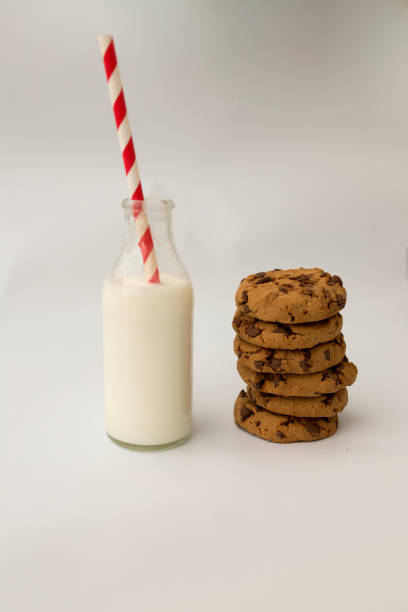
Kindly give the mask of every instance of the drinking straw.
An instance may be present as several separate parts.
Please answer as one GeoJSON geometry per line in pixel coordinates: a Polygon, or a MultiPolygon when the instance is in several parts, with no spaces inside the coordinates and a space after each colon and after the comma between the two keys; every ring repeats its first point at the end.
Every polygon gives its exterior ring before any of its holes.
{"type": "Polygon", "coordinates": [[[98,37],[100,49],[105,69],[109,92],[115,120],[119,142],[126,174],[130,197],[135,203],[132,210],[135,221],[138,241],[138,245],[141,251],[144,267],[145,280],[151,283],[160,283],[160,279],[151,231],[146,213],[143,207],[144,196],[130,127],[122,83],[112,35],[103,35],[98,37]]]}

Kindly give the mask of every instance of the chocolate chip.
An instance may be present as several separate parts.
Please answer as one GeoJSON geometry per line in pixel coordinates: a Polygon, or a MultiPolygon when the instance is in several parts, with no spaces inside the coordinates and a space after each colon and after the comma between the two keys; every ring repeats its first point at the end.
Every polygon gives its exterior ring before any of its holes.
{"type": "Polygon", "coordinates": [[[248,301],[248,294],[246,290],[245,289],[242,293],[241,300],[241,304],[247,303],[248,301]]]}
{"type": "Polygon", "coordinates": [[[321,429],[317,422],[312,419],[303,419],[302,424],[311,436],[315,437],[319,435],[321,430],[321,429]]]}
{"type": "Polygon", "coordinates": [[[306,315],[308,314],[308,311],[307,310],[303,310],[303,314],[306,315]]]}
{"type": "Polygon", "coordinates": [[[310,287],[314,285],[315,284],[310,275],[304,274],[302,274],[294,278],[298,281],[298,282],[301,287],[310,287]]]}
{"type": "Polygon", "coordinates": [[[245,333],[250,337],[253,338],[261,334],[261,330],[260,330],[256,327],[254,323],[251,323],[247,325],[245,329],[245,333]]]}
{"type": "Polygon", "coordinates": [[[329,276],[330,275],[326,272],[322,272],[320,275],[321,278],[329,276]]]}
{"type": "Polygon", "coordinates": [[[253,275],[254,280],[255,279],[264,277],[266,273],[264,272],[259,272],[253,275]]]}
{"type": "Polygon", "coordinates": [[[301,274],[294,277],[298,282],[310,281],[311,279],[311,275],[309,274],[301,274]]]}
{"type": "Polygon", "coordinates": [[[310,361],[311,354],[309,349],[306,349],[302,351],[304,358],[303,360],[299,362],[299,364],[303,371],[306,373],[309,371],[311,366],[310,361]]]}
{"type": "Polygon", "coordinates": [[[275,388],[279,386],[280,382],[285,382],[285,381],[284,377],[281,374],[277,373],[278,374],[273,373],[271,379],[272,377],[271,383],[272,381],[275,387],[275,388]]]}
{"type": "Polygon", "coordinates": [[[260,426],[260,421],[256,421],[255,426],[258,427],[260,426]]]}
{"type": "Polygon", "coordinates": [[[344,307],[346,303],[346,299],[343,295],[337,294],[336,293],[336,297],[337,303],[340,309],[344,308],[344,307]]]}
{"type": "Polygon", "coordinates": [[[275,353],[275,350],[273,349],[269,349],[268,353],[268,357],[267,355],[266,359],[269,363],[273,358],[275,353]]]}
{"type": "Polygon", "coordinates": [[[321,380],[322,382],[327,379],[336,379],[336,377],[331,369],[327,369],[322,372],[321,380]]]}
{"type": "Polygon", "coordinates": [[[313,297],[314,295],[314,293],[312,289],[308,288],[304,289],[303,288],[302,292],[305,296],[306,295],[313,297]]]}
{"type": "Polygon", "coordinates": [[[246,396],[246,392],[243,390],[241,390],[240,393],[240,397],[245,398],[246,396]]]}
{"type": "Polygon", "coordinates": [[[237,354],[238,358],[241,358],[243,354],[243,352],[239,349],[238,348],[237,354]]]}
{"type": "Polygon", "coordinates": [[[329,291],[325,288],[324,287],[322,292],[325,299],[330,299],[331,295],[329,291]]]}
{"type": "Polygon", "coordinates": [[[276,436],[280,439],[282,439],[286,438],[285,434],[279,430],[276,431],[276,436]]]}
{"type": "Polygon", "coordinates": [[[288,312],[289,316],[290,316],[291,322],[294,322],[295,318],[292,313],[288,312]]]}
{"type": "Polygon", "coordinates": [[[326,350],[325,352],[324,350],[324,356],[327,361],[331,360],[330,359],[330,350],[326,350]]]}
{"type": "Polygon", "coordinates": [[[246,305],[248,304],[244,304],[242,307],[243,311],[247,314],[251,311],[250,310],[248,306],[246,305]]]}
{"type": "Polygon", "coordinates": [[[254,364],[256,369],[261,371],[264,366],[264,362],[262,361],[255,361],[254,364]]]}
{"type": "Polygon", "coordinates": [[[246,406],[242,406],[240,410],[240,413],[241,421],[245,421],[248,418],[253,414],[251,410],[246,406]]]}
{"type": "Polygon", "coordinates": [[[251,402],[255,403],[255,399],[251,391],[249,389],[247,393],[249,399],[250,399],[251,402]]]}
{"type": "Polygon", "coordinates": [[[280,359],[273,358],[270,362],[270,365],[273,370],[277,371],[282,368],[281,367],[282,360],[280,359]]]}
{"type": "Polygon", "coordinates": [[[241,325],[242,321],[239,317],[235,317],[233,320],[233,324],[237,327],[239,328],[241,325]]]}
{"type": "Polygon", "coordinates": [[[302,360],[304,361],[300,361],[299,364],[303,371],[306,373],[310,370],[310,365],[308,361],[306,360],[302,360]]]}
{"type": "Polygon", "coordinates": [[[290,337],[288,336],[294,335],[294,333],[291,328],[285,325],[278,323],[275,324],[274,332],[277,333],[285,335],[285,337],[290,337]]]}
{"type": "Polygon", "coordinates": [[[336,275],[333,275],[327,283],[328,285],[332,286],[336,284],[343,286],[343,285],[342,281],[340,277],[336,275]]]}
{"type": "Polygon", "coordinates": [[[282,293],[288,294],[286,293],[288,293],[288,289],[285,287],[279,287],[279,291],[282,293]]]}
{"type": "Polygon", "coordinates": [[[280,269],[276,268],[272,270],[274,272],[279,271],[283,271],[280,269]]]}

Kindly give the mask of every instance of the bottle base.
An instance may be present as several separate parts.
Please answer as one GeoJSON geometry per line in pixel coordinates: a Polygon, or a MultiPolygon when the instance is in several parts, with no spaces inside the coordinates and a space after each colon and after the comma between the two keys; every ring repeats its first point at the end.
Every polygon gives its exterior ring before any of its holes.
{"type": "Polygon", "coordinates": [[[133,444],[121,441],[113,437],[107,433],[108,438],[114,443],[119,446],[128,449],[136,451],[146,452],[150,452],[166,450],[174,448],[182,445],[188,441],[191,437],[191,433],[189,433],[183,437],[177,440],[167,443],[155,445],[143,445],[133,444]]]}

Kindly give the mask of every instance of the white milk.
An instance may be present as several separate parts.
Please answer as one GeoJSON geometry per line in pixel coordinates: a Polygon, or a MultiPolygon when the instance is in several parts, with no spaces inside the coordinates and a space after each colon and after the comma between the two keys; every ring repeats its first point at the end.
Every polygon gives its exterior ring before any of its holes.
{"type": "Polygon", "coordinates": [[[192,285],[185,279],[163,274],[159,285],[146,283],[143,278],[107,278],[103,287],[103,307],[106,427],[108,435],[117,440],[134,445],[158,445],[170,443],[188,436],[191,431],[191,367],[192,285]]]}

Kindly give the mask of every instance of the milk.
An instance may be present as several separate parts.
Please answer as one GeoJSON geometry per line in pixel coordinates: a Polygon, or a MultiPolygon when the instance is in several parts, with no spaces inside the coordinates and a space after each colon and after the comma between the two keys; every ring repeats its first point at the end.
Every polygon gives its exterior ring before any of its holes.
{"type": "Polygon", "coordinates": [[[191,433],[191,336],[193,295],[191,282],[175,276],[162,274],[160,284],[149,284],[142,278],[107,278],[103,287],[103,313],[106,429],[109,436],[119,441],[133,445],[151,446],[171,443],[186,437],[191,433]]]}

